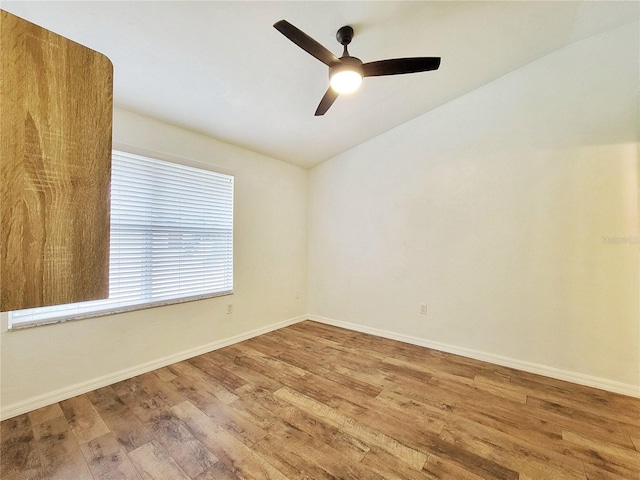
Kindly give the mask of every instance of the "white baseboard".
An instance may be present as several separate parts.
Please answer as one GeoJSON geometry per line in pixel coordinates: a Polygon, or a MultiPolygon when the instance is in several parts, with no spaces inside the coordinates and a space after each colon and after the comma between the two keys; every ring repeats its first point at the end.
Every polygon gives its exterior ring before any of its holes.
{"type": "Polygon", "coordinates": [[[316,315],[308,315],[310,320],[347,329],[437,350],[520,370],[553,378],[629,396],[640,398],[640,386],[620,382],[570,371],[484,352],[407,335],[328,318],[316,315]]]}
{"type": "Polygon", "coordinates": [[[275,323],[244,333],[220,340],[141,364],[96,378],[33,397],[26,400],[0,407],[0,421],[46,406],[80,395],[99,388],[119,382],[150,371],[234,344],[305,320],[309,317],[303,315],[298,317],[275,323]]]}

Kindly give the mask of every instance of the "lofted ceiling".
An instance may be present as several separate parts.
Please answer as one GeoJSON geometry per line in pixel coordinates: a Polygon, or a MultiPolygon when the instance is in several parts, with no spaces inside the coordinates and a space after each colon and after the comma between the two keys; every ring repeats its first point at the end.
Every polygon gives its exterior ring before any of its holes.
{"type": "Polygon", "coordinates": [[[499,77],[572,42],[639,19],[639,2],[525,1],[320,2],[230,2],[212,1],[124,2],[118,1],[36,2],[3,0],[1,8],[108,55],[115,67],[114,101],[117,106],[307,168],[315,165],[479,87],[499,77]],[[366,78],[357,94],[340,97],[324,117],[314,117],[314,112],[328,85],[328,68],[289,41],[271,26],[281,18],[289,21],[339,56],[342,50],[334,35],[341,25],[352,25],[356,34],[348,51],[365,62],[395,57],[442,56],[440,70],[403,76],[366,78]]]}

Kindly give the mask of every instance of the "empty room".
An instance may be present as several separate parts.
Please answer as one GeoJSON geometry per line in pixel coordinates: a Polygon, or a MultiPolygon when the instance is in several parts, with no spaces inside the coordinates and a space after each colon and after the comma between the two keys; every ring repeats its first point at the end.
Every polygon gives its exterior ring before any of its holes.
{"type": "Polygon", "coordinates": [[[0,479],[133,480],[393,479],[640,480],[640,3],[636,1],[99,1],[1,1],[0,16],[0,479]]]}

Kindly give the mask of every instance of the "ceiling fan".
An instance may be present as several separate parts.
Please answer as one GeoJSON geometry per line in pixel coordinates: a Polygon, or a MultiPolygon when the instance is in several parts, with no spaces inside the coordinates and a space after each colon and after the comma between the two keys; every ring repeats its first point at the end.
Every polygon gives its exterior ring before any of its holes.
{"type": "Polygon", "coordinates": [[[350,43],[354,35],[353,27],[343,26],[337,32],[336,37],[338,41],[344,48],[342,57],[338,58],[325,47],[293,25],[285,20],[281,20],[272,25],[282,34],[301,48],[328,66],[329,70],[330,87],[323,97],[314,115],[320,116],[325,114],[340,94],[352,93],[359,88],[363,77],[380,76],[414,73],[438,69],[440,64],[440,57],[417,57],[392,59],[363,63],[360,59],[350,56],[347,47],[350,43]]]}

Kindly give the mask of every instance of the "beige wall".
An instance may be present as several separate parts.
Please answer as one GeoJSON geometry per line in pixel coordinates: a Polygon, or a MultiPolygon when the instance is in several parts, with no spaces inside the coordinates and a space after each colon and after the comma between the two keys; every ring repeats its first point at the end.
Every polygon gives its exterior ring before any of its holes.
{"type": "Polygon", "coordinates": [[[14,331],[6,331],[6,314],[2,315],[1,348],[1,403],[3,410],[11,410],[12,406],[98,379],[134,369],[139,366],[304,315],[306,311],[306,266],[307,170],[121,110],[116,109],[114,120],[114,143],[133,146],[128,149],[140,153],[155,152],[168,159],[176,157],[215,165],[221,171],[235,176],[234,234],[234,295],[123,314],[14,331]],[[233,314],[226,315],[227,303],[233,303],[233,314]]]}
{"type": "Polygon", "coordinates": [[[640,356],[638,256],[638,150],[638,23],[572,44],[314,168],[309,176],[309,311],[311,315],[499,357],[633,386],[640,393],[640,356]],[[419,314],[420,303],[428,304],[428,315],[419,314]],[[605,243],[614,236],[622,244],[605,243]]]}

